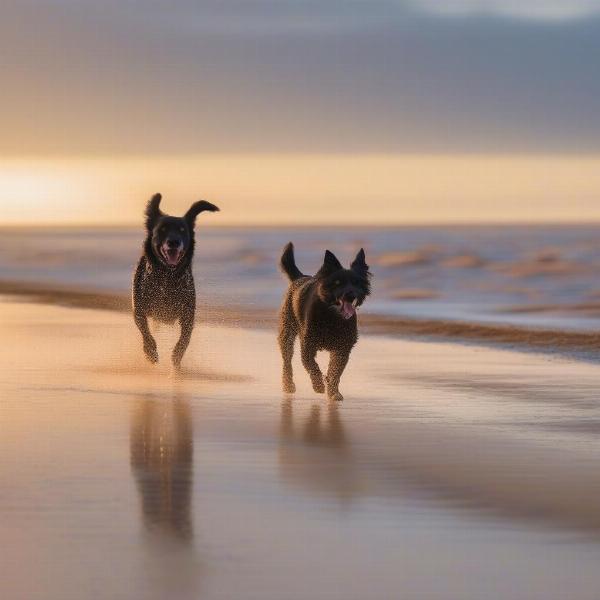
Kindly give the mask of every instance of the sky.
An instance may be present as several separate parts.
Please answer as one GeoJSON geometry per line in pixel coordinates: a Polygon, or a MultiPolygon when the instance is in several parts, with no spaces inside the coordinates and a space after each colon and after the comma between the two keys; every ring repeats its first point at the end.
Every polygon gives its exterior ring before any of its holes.
{"type": "Polygon", "coordinates": [[[504,220],[599,219],[600,105],[600,0],[102,0],[5,0],[0,6],[0,50],[3,87],[0,116],[0,197],[6,223],[66,221],[134,221],[146,197],[157,191],[176,194],[175,207],[209,194],[227,207],[221,222],[305,222],[308,216],[298,208],[301,194],[309,194],[316,209],[311,222],[372,220],[363,207],[373,202],[384,222],[478,221],[499,219],[498,197],[506,197],[504,220]],[[463,176],[457,191],[444,174],[455,165],[463,176]],[[546,180],[536,185],[527,181],[543,172],[546,180]]]}

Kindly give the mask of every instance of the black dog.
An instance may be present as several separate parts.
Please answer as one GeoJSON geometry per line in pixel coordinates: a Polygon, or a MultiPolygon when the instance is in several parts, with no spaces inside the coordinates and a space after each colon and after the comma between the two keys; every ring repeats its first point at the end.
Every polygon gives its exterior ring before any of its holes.
{"type": "Polygon", "coordinates": [[[344,400],[338,388],[340,379],[349,359],[350,353],[358,338],[356,308],[362,304],[370,293],[370,272],[365,260],[364,249],[360,250],[349,269],[344,269],[336,257],[329,251],[325,251],[324,264],[313,278],[302,274],[295,263],[292,243],[288,243],[283,252],[280,265],[291,281],[280,311],[279,334],[278,338],[283,360],[283,391],[289,393],[295,392],[292,367],[295,337],[300,335],[302,363],[311,377],[313,388],[317,393],[327,392],[328,399],[344,400]],[[325,381],[315,358],[318,349],[330,351],[330,361],[325,381]]]}
{"type": "Polygon", "coordinates": [[[143,337],[145,355],[153,364],[158,361],[157,345],[148,327],[148,316],[158,321],[171,324],[178,320],[181,328],[181,334],[172,354],[172,361],[175,367],[179,366],[190,341],[194,323],[196,296],[191,266],[195,244],[194,229],[196,216],[203,211],[219,211],[218,207],[206,201],[199,201],[193,204],[183,217],[174,217],[163,214],[159,207],[162,195],[156,194],[149,201],[145,210],[147,235],[143,248],[143,254],[138,263],[133,280],[133,310],[135,322],[143,337]]]}

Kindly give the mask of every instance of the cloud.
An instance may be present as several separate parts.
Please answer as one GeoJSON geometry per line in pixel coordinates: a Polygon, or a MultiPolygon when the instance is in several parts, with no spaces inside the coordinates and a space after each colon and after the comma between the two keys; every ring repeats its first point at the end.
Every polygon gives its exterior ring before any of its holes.
{"type": "MultiPolygon", "coordinates": [[[[549,23],[551,11],[568,5],[563,2],[445,0],[434,4],[432,0],[106,0],[101,3],[79,0],[11,0],[0,4],[0,55],[8,57],[3,66],[3,109],[0,113],[0,154],[128,153],[133,154],[233,152],[600,152],[600,79],[596,65],[600,47],[600,19],[580,17],[549,23]],[[459,18],[441,18],[449,6],[459,18]],[[536,11],[546,17],[515,17],[536,11]],[[485,14],[494,18],[469,18],[485,14]]],[[[569,0],[570,13],[592,5],[581,0],[569,0]]]]}
{"type": "Polygon", "coordinates": [[[600,1],[596,0],[441,0],[413,0],[409,3],[416,8],[433,14],[459,17],[482,16],[555,22],[572,21],[600,15],[600,1]]]}
{"type": "Polygon", "coordinates": [[[254,0],[217,2],[210,0],[192,3],[183,0],[175,4],[152,0],[142,6],[135,2],[129,5],[129,16],[138,22],[140,18],[160,29],[170,28],[186,35],[233,36],[308,35],[314,34],[318,35],[362,29],[373,22],[380,22],[376,10],[369,10],[361,1],[344,5],[343,0],[332,0],[318,4],[305,0],[291,2],[284,0],[254,0]]]}

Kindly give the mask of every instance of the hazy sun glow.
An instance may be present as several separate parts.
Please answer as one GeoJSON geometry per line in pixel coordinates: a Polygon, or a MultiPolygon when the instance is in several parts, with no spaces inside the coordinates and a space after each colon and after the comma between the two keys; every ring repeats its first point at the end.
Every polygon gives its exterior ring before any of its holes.
{"type": "Polygon", "coordinates": [[[157,190],[163,193],[165,209],[174,213],[182,212],[195,199],[206,198],[220,205],[222,212],[213,221],[217,224],[364,224],[549,221],[600,220],[600,157],[518,156],[340,155],[261,155],[255,154],[157,158],[81,159],[15,159],[4,161],[0,169],[0,192],[3,224],[95,223],[128,224],[138,223],[146,199],[157,190]]]}

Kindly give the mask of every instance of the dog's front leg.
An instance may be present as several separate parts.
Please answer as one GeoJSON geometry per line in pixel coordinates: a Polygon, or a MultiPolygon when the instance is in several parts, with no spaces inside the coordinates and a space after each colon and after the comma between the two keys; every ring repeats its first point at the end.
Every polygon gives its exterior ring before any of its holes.
{"type": "Polygon", "coordinates": [[[330,353],[330,358],[327,375],[325,379],[327,396],[329,400],[342,401],[343,397],[338,388],[342,374],[349,360],[350,352],[343,350],[335,350],[330,353]]]}
{"type": "Polygon", "coordinates": [[[187,310],[180,319],[180,326],[181,330],[180,337],[173,350],[172,357],[172,363],[177,369],[179,368],[184,354],[190,342],[194,324],[195,310],[187,310]]]}
{"type": "Polygon", "coordinates": [[[141,333],[143,338],[143,344],[144,352],[148,360],[153,363],[157,363],[159,359],[156,342],[153,337],[149,329],[147,316],[139,311],[134,311],[134,318],[136,325],[141,333]]]}
{"type": "Polygon", "coordinates": [[[294,351],[294,344],[296,336],[296,332],[285,326],[280,329],[278,338],[283,364],[282,386],[285,393],[294,393],[296,389],[293,379],[293,374],[292,359],[294,351]]]}
{"type": "Polygon", "coordinates": [[[313,388],[316,393],[325,393],[325,387],[322,373],[315,359],[317,349],[310,341],[302,340],[301,347],[301,358],[303,365],[309,374],[310,376],[313,388]]]}

